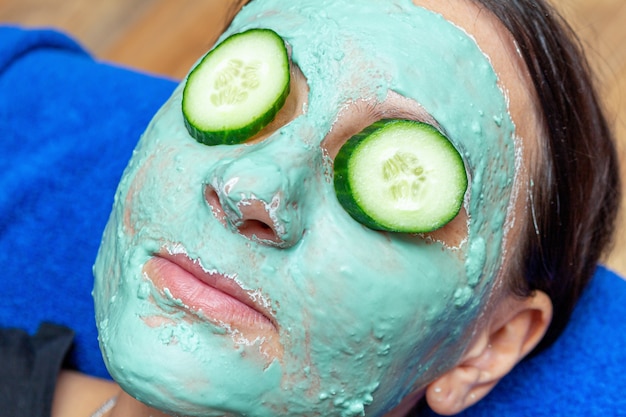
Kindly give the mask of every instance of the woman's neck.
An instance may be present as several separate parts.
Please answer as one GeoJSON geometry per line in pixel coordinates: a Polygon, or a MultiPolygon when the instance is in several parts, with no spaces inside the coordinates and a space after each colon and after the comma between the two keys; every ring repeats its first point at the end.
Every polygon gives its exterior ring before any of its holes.
{"type": "Polygon", "coordinates": [[[109,399],[119,394],[121,390],[118,385],[111,381],[89,376],[74,371],[62,370],[58,377],[52,407],[52,417],[89,417],[109,399]]]}
{"type": "Polygon", "coordinates": [[[116,404],[112,411],[105,417],[126,417],[130,416],[137,417],[169,417],[171,416],[150,407],[138,401],[129,395],[122,391],[119,396],[116,404]]]}

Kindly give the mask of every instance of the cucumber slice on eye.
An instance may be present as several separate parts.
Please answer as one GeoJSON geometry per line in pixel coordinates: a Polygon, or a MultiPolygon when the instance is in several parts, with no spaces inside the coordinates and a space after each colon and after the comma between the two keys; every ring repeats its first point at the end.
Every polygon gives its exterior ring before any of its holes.
{"type": "Polygon", "coordinates": [[[347,141],[340,150],[334,162],[334,184],[339,202],[352,217],[369,228],[394,232],[423,233],[436,230],[452,220],[461,209],[468,183],[463,159],[447,138],[431,125],[407,120],[382,120],[373,124],[347,141]]]}
{"type": "Polygon", "coordinates": [[[207,54],[188,76],[183,92],[182,109],[187,129],[192,137],[206,145],[234,144],[243,142],[251,137],[272,121],[284,103],[289,93],[290,75],[288,54],[283,39],[273,31],[268,29],[252,29],[229,37],[207,54]]]}

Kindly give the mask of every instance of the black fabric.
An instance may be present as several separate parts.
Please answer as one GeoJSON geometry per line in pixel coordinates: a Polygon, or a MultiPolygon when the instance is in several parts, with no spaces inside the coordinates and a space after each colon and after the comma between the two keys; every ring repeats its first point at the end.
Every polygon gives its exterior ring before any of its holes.
{"type": "Polygon", "coordinates": [[[51,413],[52,402],[57,378],[65,357],[71,346],[74,335],[73,331],[68,328],[48,323],[43,323],[35,334],[31,335],[20,329],[0,329],[0,415],[9,417],[49,417],[51,413]]]}

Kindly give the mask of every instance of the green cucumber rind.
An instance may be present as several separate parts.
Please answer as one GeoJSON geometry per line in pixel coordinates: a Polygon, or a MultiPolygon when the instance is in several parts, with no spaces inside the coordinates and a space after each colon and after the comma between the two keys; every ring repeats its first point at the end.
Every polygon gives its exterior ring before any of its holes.
{"type": "Polygon", "coordinates": [[[372,229],[379,230],[388,230],[365,212],[359,203],[354,199],[354,193],[349,177],[349,167],[350,159],[354,152],[362,143],[364,139],[377,130],[383,125],[382,120],[369,126],[359,133],[353,136],[344,144],[335,158],[334,163],[334,185],[337,198],[339,202],[347,213],[360,223],[372,229]]]}
{"type": "Polygon", "coordinates": [[[288,52],[281,37],[271,29],[255,28],[230,36],[205,55],[202,59],[189,74],[183,90],[182,105],[182,110],[185,127],[191,136],[199,142],[210,146],[223,144],[230,145],[242,143],[256,134],[273,121],[277,114],[284,105],[290,92],[290,73],[288,52]],[[244,126],[237,128],[225,128],[213,130],[209,130],[198,127],[202,124],[193,114],[196,109],[189,109],[186,98],[189,93],[188,89],[192,87],[194,78],[198,71],[202,71],[203,63],[207,62],[218,50],[232,42],[237,41],[239,37],[253,35],[269,36],[275,38],[275,41],[283,43],[282,54],[282,60],[286,78],[285,87],[270,107],[264,112],[260,113],[254,118],[248,121],[244,126]]]}
{"type": "Polygon", "coordinates": [[[456,217],[461,210],[465,193],[468,185],[467,177],[465,173],[458,179],[461,191],[456,209],[449,211],[447,216],[438,217],[437,221],[425,223],[418,227],[403,227],[394,222],[388,222],[372,217],[357,199],[357,193],[353,190],[350,179],[349,168],[352,157],[358,153],[358,148],[366,143],[372,134],[379,134],[383,130],[392,126],[397,123],[412,123],[418,125],[423,131],[431,131],[433,135],[438,136],[437,140],[445,141],[450,150],[452,155],[457,155],[459,167],[465,167],[461,156],[451,143],[434,127],[425,123],[404,120],[388,119],[383,119],[369,126],[359,133],[350,138],[341,148],[334,161],[334,183],[337,199],[347,213],[357,221],[369,228],[383,231],[407,233],[427,233],[439,229],[456,217]]]}

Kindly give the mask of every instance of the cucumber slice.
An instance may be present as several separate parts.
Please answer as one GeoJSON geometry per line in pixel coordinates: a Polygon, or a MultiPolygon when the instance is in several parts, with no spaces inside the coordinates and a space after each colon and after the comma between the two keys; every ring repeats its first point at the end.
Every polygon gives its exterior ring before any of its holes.
{"type": "Polygon", "coordinates": [[[289,93],[290,77],[288,54],[283,39],[273,31],[268,29],[252,29],[229,37],[207,54],[188,76],[183,92],[182,109],[186,126],[191,136],[200,142],[209,145],[241,143],[251,137],[272,121],[284,103],[289,93]]]}
{"type": "Polygon", "coordinates": [[[372,229],[396,232],[423,233],[438,229],[454,218],[462,206],[468,182],[463,159],[447,138],[431,125],[407,120],[380,120],[347,141],[340,150],[334,162],[334,184],[339,202],[353,218],[372,229]]]}

